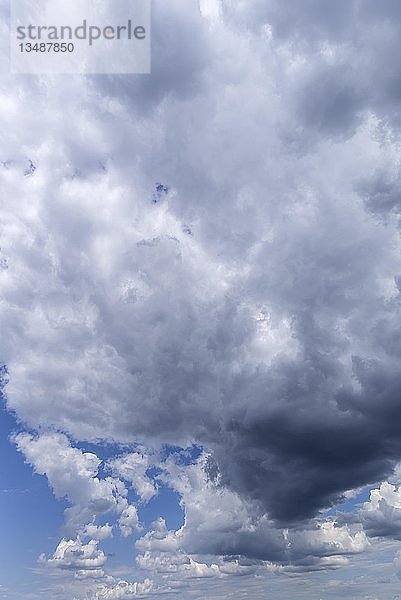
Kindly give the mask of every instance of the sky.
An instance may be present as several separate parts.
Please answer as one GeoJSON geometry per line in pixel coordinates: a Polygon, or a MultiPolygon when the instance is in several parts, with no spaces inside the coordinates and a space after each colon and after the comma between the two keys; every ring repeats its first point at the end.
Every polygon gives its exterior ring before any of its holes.
{"type": "MultiPolygon", "coordinates": [[[[401,3],[397,0],[152,0],[152,72],[140,75],[13,75],[8,72],[8,3],[1,2],[0,103],[0,375],[1,399],[0,422],[0,597],[11,600],[204,599],[401,600],[401,3]]],[[[113,2],[104,0],[106,14],[113,15],[113,2]]]]}

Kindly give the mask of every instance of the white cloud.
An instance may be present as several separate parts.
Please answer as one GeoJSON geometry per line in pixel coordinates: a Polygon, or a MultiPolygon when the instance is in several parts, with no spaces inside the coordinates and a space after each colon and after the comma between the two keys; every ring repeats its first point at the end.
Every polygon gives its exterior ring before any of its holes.
{"type": "Polygon", "coordinates": [[[107,559],[103,551],[98,549],[98,542],[94,540],[89,541],[87,544],[83,544],[79,538],[75,540],[70,540],[62,539],[55,550],[54,555],[50,558],[46,558],[45,555],[41,555],[40,562],[56,568],[72,570],[77,570],[78,576],[86,571],[94,571],[97,576],[102,572],[101,569],[105,564],[107,559]]]}
{"type": "Polygon", "coordinates": [[[137,582],[131,583],[124,581],[120,581],[114,584],[106,586],[102,586],[93,596],[93,600],[98,600],[105,599],[112,600],[137,598],[143,598],[155,591],[155,588],[152,582],[148,578],[142,583],[137,582]]]}
{"type": "Polygon", "coordinates": [[[93,524],[87,524],[80,533],[82,536],[86,536],[92,539],[100,541],[112,537],[113,528],[108,524],[100,526],[97,526],[93,524]]]}
{"type": "Polygon", "coordinates": [[[359,512],[362,524],[371,536],[386,537],[392,537],[397,539],[401,539],[401,488],[386,481],[381,483],[379,487],[370,491],[370,498],[368,502],[364,502],[359,512]]]}
{"type": "Polygon", "coordinates": [[[127,537],[134,532],[139,531],[143,528],[142,527],[139,521],[138,514],[135,505],[129,505],[122,512],[118,522],[121,533],[123,537],[127,537]]]}
{"type": "Polygon", "coordinates": [[[200,6],[202,15],[208,18],[212,18],[213,19],[217,18],[220,14],[220,0],[200,0],[200,6]]]}
{"type": "Polygon", "coordinates": [[[184,586],[185,582],[190,579],[219,578],[226,576],[241,576],[253,574],[257,572],[261,573],[265,570],[266,566],[261,563],[247,564],[241,564],[239,559],[230,560],[219,557],[215,557],[207,563],[196,560],[194,556],[189,556],[182,552],[171,553],[146,551],[143,555],[138,556],[137,562],[140,567],[155,574],[162,574],[170,587],[175,587],[180,583],[184,586]]]}
{"type": "Polygon", "coordinates": [[[119,477],[130,483],[143,502],[149,501],[157,492],[155,484],[146,474],[147,469],[152,465],[148,455],[134,452],[119,457],[108,462],[114,474],[119,477]]]}
{"type": "Polygon", "coordinates": [[[160,517],[152,525],[152,529],[136,542],[136,547],[140,550],[145,552],[149,550],[153,551],[174,553],[178,549],[179,545],[180,529],[179,532],[168,530],[164,519],[160,517]]]}
{"type": "MultiPolygon", "coordinates": [[[[34,468],[37,473],[46,475],[56,497],[66,497],[70,502],[72,506],[66,509],[66,530],[72,538],[81,530],[85,535],[93,526],[93,520],[100,515],[112,513],[121,513],[129,506],[126,497],[128,493],[122,481],[113,477],[99,478],[98,473],[101,461],[95,454],[86,452],[72,446],[65,435],[56,433],[47,433],[37,436],[22,433],[14,437],[18,448],[24,455],[26,459],[34,468]]],[[[99,529],[95,528],[96,537],[100,539],[110,535],[111,531],[108,525],[99,529]]]]}

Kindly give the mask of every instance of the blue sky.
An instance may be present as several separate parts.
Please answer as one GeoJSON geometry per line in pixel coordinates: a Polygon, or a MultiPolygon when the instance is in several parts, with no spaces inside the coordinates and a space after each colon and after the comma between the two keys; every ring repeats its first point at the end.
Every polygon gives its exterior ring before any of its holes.
{"type": "MultiPolygon", "coordinates": [[[[0,93],[0,358],[4,387],[1,412],[1,530],[0,597],[11,599],[104,600],[165,597],[186,600],[268,598],[395,600],[401,596],[401,369],[401,240],[400,236],[401,146],[401,4],[394,0],[300,0],[296,2],[277,0],[154,0],[152,7],[152,70],[148,75],[22,75],[9,72],[7,51],[3,46],[0,93]]],[[[118,16],[112,0],[104,0],[104,18],[113,23],[118,16]]],[[[0,26],[8,48],[8,10],[0,6],[0,26]]]]}
{"type": "Polygon", "coordinates": [[[28,569],[36,566],[37,558],[44,548],[48,552],[52,551],[57,539],[63,519],[64,501],[55,501],[46,479],[34,474],[29,466],[25,464],[23,456],[15,451],[15,446],[9,442],[9,436],[18,428],[15,420],[3,408],[1,416],[1,447],[2,463],[6,468],[2,468],[2,488],[0,494],[3,539],[1,559],[4,570],[2,580],[5,586],[30,585],[31,576],[28,569]]]}

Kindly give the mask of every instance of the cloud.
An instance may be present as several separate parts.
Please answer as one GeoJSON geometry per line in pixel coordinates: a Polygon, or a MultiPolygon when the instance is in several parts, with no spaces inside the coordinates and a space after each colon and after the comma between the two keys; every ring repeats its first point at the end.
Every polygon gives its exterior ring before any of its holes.
{"type": "Polygon", "coordinates": [[[150,500],[157,492],[155,484],[146,474],[147,471],[152,465],[148,455],[137,452],[124,455],[112,460],[108,461],[108,464],[114,474],[119,477],[130,483],[138,495],[141,501],[146,502],[150,500]]]}
{"type": "Polygon", "coordinates": [[[107,561],[105,554],[97,548],[97,541],[91,539],[87,544],[83,544],[79,539],[75,540],[68,540],[62,539],[56,549],[52,558],[48,559],[43,555],[40,558],[40,562],[44,563],[52,567],[69,570],[77,570],[78,576],[82,576],[86,571],[91,572],[97,576],[104,574],[101,568],[107,561]]]}
{"type": "Polygon", "coordinates": [[[364,528],[370,536],[385,537],[389,537],[397,539],[401,539],[401,488],[386,481],[381,483],[379,488],[372,489],[370,493],[370,498],[368,502],[363,503],[359,515],[364,528]]]}
{"type": "Polygon", "coordinates": [[[136,583],[130,583],[123,580],[107,586],[103,586],[97,591],[93,597],[93,600],[108,599],[113,600],[121,599],[142,598],[147,596],[153,592],[156,591],[151,581],[147,579],[142,583],[134,582],[136,583]]]}
{"type": "Polygon", "coordinates": [[[142,528],[141,524],[140,524],[136,508],[133,504],[124,509],[119,519],[119,526],[123,537],[127,537],[135,531],[140,531],[142,528]]]}
{"type": "Polygon", "coordinates": [[[265,514],[261,514],[257,503],[244,501],[240,495],[209,479],[207,457],[203,456],[194,464],[181,468],[172,458],[164,464],[164,473],[159,477],[180,494],[181,504],[185,513],[185,522],[183,527],[175,532],[168,530],[163,519],[154,523],[153,529],[136,542],[136,547],[147,556],[154,551],[157,558],[162,552],[176,556],[183,552],[189,555],[220,556],[228,560],[232,557],[249,558],[253,560],[253,564],[264,568],[303,569],[335,568],[340,560],[342,565],[347,556],[360,553],[370,546],[365,532],[358,526],[351,528],[323,518],[299,528],[286,529],[277,527],[276,523],[265,514]]]}
{"type": "Polygon", "coordinates": [[[86,536],[94,540],[98,540],[98,541],[106,539],[112,536],[112,527],[108,524],[101,526],[97,526],[93,524],[88,524],[81,532],[83,536],[86,536]]]}
{"type": "Polygon", "coordinates": [[[399,61],[390,59],[399,42],[399,6],[392,0],[388,0],[378,6],[374,1],[355,0],[338,2],[335,6],[328,0],[303,0],[294,8],[274,0],[253,2],[251,7],[244,2],[223,2],[225,18],[233,25],[243,31],[251,29],[255,37],[263,35],[268,26],[271,51],[285,54],[288,60],[279,73],[281,89],[294,92],[292,98],[286,98],[286,110],[295,117],[294,130],[297,125],[302,132],[302,138],[328,136],[339,137],[352,135],[364,112],[369,111],[378,115],[384,122],[396,127],[400,124],[398,103],[400,90],[398,82],[399,61]]]}
{"type": "Polygon", "coordinates": [[[18,450],[23,453],[27,461],[33,466],[36,473],[46,476],[55,496],[59,498],[65,497],[70,502],[71,506],[65,510],[65,532],[72,538],[79,534],[89,537],[93,540],[101,540],[110,537],[112,533],[112,527],[107,524],[98,526],[94,523],[97,517],[114,513],[121,516],[121,522],[124,533],[128,536],[133,528],[140,528],[135,507],[129,505],[127,498],[128,492],[123,482],[119,479],[110,477],[99,478],[99,469],[101,461],[95,454],[83,451],[73,446],[64,434],[54,433],[47,433],[36,437],[26,433],[21,433],[14,437],[18,450]]]}
{"type": "MultiPolygon", "coordinates": [[[[155,1],[154,70],[150,77],[32,78],[9,77],[0,96],[0,125],[4,135],[0,169],[3,182],[0,275],[1,288],[2,360],[8,367],[7,404],[26,427],[41,433],[17,435],[17,444],[37,473],[46,474],[56,496],[69,499],[66,520],[72,538],[94,524],[95,517],[116,513],[124,534],[138,528],[135,508],[129,505],[126,481],[144,503],[158,492],[148,473],[155,453],[166,442],[184,447],[196,442],[211,456],[208,464],[178,468],[167,462],[162,478],[181,494],[187,522],[181,533],[146,532],[140,543],[144,552],[169,546],[193,560],[192,554],[239,555],[297,568],[321,568],[341,564],[345,556],[367,548],[366,536],[359,530],[313,520],[321,510],[339,503],[350,490],[388,478],[401,456],[399,395],[401,250],[397,212],[399,180],[399,3],[304,1],[294,7],[278,1],[222,2],[220,19],[202,18],[196,2],[169,2],[155,1]],[[73,446],[76,441],[107,441],[141,444],[141,449],[110,461],[110,477],[99,477],[100,459],[73,446]]],[[[368,531],[379,532],[373,520],[388,521],[398,490],[382,487],[364,517],[368,531]]],[[[103,593],[140,594],[119,589],[103,593]]]]}
{"type": "Polygon", "coordinates": [[[399,552],[398,552],[394,560],[394,565],[398,576],[401,577],[401,553],[399,552]]]}

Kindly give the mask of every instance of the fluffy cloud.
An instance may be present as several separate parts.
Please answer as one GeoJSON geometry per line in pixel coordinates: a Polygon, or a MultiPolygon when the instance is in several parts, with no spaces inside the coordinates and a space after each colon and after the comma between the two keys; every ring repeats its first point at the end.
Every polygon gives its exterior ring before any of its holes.
{"type": "Polygon", "coordinates": [[[40,559],[42,563],[45,563],[52,567],[77,571],[78,575],[83,575],[87,571],[97,575],[103,576],[102,568],[106,562],[106,557],[104,553],[97,548],[97,541],[92,540],[87,544],[83,544],[79,539],[75,540],[68,540],[62,539],[56,549],[53,556],[48,560],[43,554],[40,559]]]}
{"type": "Polygon", "coordinates": [[[168,530],[164,519],[161,517],[153,523],[153,529],[149,531],[140,539],[136,543],[137,548],[143,551],[151,551],[173,553],[179,548],[179,537],[180,533],[178,532],[168,530]]]}
{"type": "Polygon", "coordinates": [[[401,539],[401,488],[394,485],[388,482],[383,482],[379,487],[370,491],[370,500],[364,503],[360,511],[360,515],[361,521],[365,529],[371,536],[386,537],[391,537],[397,539],[401,539]]]}
{"type": "Polygon", "coordinates": [[[18,449],[25,455],[26,459],[34,468],[37,473],[46,475],[56,497],[66,497],[72,505],[65,510],[66,522],[66,533],[74,538],[78,532],[96,539],[103,539],[111,535],[111,527],[107,525],[100,527],[95,526],[93,522],[96,517],[114,512],[121,513],[129,508],[126,497],[128,493],[122,481],[111,477],[100,479],[98,473],[101,461],[95,454],[82,451],[72,446],[65,434],[49,433],[38,436],[22,433],[17,435],[15,439],[18,449]]]}
{"type": "Polygon", "coordinates": [[[161,578],[163,589],[185,589],[189,580],[208,578],[220,579],[230,576],[265,575],[269,572],[301,573],[305,571],[334,569],[347,564],[347,557],[363,552],[369,547],[368,539],[359,526],[338,525],[334,520],[322,520],[302,529],[278,529],[266,515],[260,516],[257,505],[246,503],[236,494],[210,480],[210,466],[208,457],[201,457],[196,463],[183,467],[178,455],[161,462],[162,473],[157,476],[158,480],[170,486],[179,493],[185,514],[185,525],[177,531],[167,529],[165,521],[161,518],[154,522],[151,530],[135,543],[138,552],[137,563],[142,570],[152,573],[152,578],[161,578]]]}
{"type": "Polygon", "coordinates": [[[146,597],[150,594],[157,591],[150,580],[146,579],[143,583],[130,583],[122,580],[114,584],[102,586],[93,596],[93,600],[109,599],[110,600],[140,598],[146,597]]]}
{"type": "Polygon", "coordinates": [[[133,504],[124,509],[119,519],[119,526],[123,537],[127,537],[133,533],[134,531],[138,531],[142,529],[138,516],[136,508],[133,504]]]}
{"type": "Polygon", "coordinates": [[[93,524],[87,524],[81,532],[83,536],[86,536],[94,540],[98,540],[98,541],[106,539],[112,536],[112,527],[108,524],[101,526],[97,526],[93,524]]]}
{"type": "Polygon", "coordinates": [[[157,492],[154,481],[149,478],[146,473],[152,464],[147,454],[137,452],[124,455],[108,462],[108,464],[114,474],[119,477],[130,483],[138,495],[141,501],[146,502],[150,500],[157,492]]]}
{"type": "MultiPolygon", "coordinates": [[[[154,67],[151,77],[34,78],[9,77],[0,93],[0,124],[4,137],[0,158],[2,182],[0,245],[2,360],[9,368],[7,404],[33,430],[57,429],[77,440],[132,442],[153,448],[165,443],[202,445],[212,455],[208,467],[193,466],[181,472],[167,464],[164,477],[181,495],[187,518],[179,543],[184,554],[239,555],[314,568],[366,547],[363,532],[309,521],[322,509],[341,501],[349,490],[386,479],[401,456],[399,391],[401,246],[397,210],[399,202],[399,3],[362,1],[303,0],[295,7],[277,0],[221,3],[221,19],[202,18],[196,1],[154,2],[154,67]]],[[[121,516],[122,532],[137,527],[134,507],[128,508],[126,480],[145,503],[157,492],[148,475],[147,453],[133,452],[110,463],[112,477],[98,478],[99,458],[72,447],[63,433],[44,433],[37,437],[22,433],[16,443],[39,474],[46,473],[57,496],[68,496],[67,524],[74,535],[111,510],[121,516]]],[[[389,520],[398,491],[382,486],[364,512],[366,528],[379,532],[373,520],[389,520]]],[[[177,534],[164,537],[172,546],[177,534]]]]}

